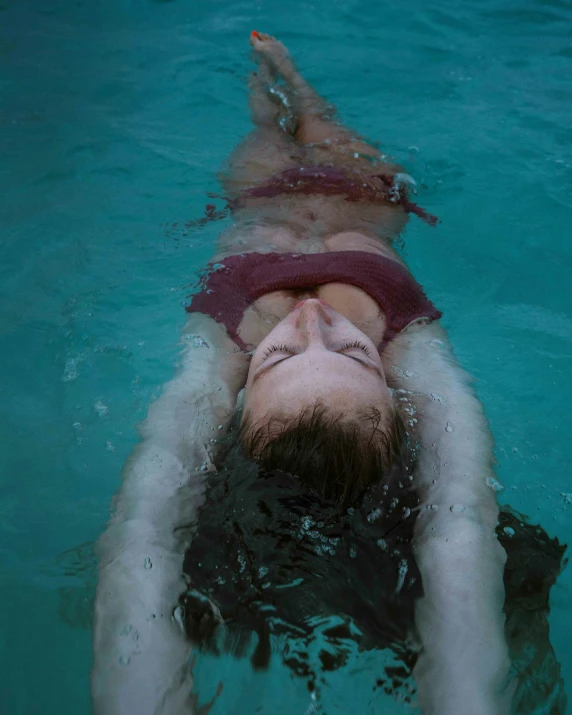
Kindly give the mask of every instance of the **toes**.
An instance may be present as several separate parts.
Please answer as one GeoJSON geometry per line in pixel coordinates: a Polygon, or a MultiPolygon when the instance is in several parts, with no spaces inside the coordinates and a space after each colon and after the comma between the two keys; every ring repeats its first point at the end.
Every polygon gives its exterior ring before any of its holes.
{"type": "Polygon", "coordinates": [[[260,50],[264,49],[266,44],[276,40],[273,36],[255,31],[252,31],[250,37],[250,44],[256,49],[260,50]]]}
{"type": "Polygon", "coordinates": [[[262,41],[264,41],[275,40],[276,38],[270,35],[256,31],[252,31],[250,36],[251,40],[255,39],[262,41]]]}

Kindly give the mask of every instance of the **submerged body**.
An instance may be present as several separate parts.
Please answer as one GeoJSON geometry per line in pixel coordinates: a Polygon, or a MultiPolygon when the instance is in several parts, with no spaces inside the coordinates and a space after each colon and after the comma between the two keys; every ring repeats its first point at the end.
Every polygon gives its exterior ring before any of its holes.
{"type": "MultiPolygon", "coordinates": [[[[185,347],[179,373],[152,407],[142,429],[143,441],[127,465],[113,520],[100,542],[101,563],[96,608],[93,692],[97,714],[159,713],[182,715],[195,709],[189,660],[192,643],[185,635],[178,600],[187,587],[181,564],[193,540],[207,491],[207,478],[222,462],[219,438],[229,425],[244,387],[244,423],[251,456],[269,464],[286,453],[267,449],[288,434],[290,422],[310,413],[317,406],[330,416],[327,429],[343,438],[350,426],[348,465],[357,455],[349,449],[359,441],[361,465],[368,463],[372,476],[359,485],[365,489],[389,474],[407,444],[415,444],[415,467],[410,475],[418,514],[412,533],[415,562],[423,588],[414,606],[416,632],[421,649],[414,673],[423,715],[508,713],[513,689],[503,618],[505,553],[494,534],[499,512],[490,482],[493,477],[492,441],[481,406],[469,386],[470,379],[453,360],[437,311],[414,282],[392,244],[411,212],[428,217],[411,203],[398,179],[400,168],[389,164],[381,153],[329,117],[331,111],[297,72],[282,44],[255,32],[251,41],[261,63],[252,81],[251,106],[256,129],[235,152],[222,184],[233,213],[233,226],[222,235],[211,270],[223,270],[245,254],[272,254],[292,262],[292,254],[371,255],[388,290],[377,293],[359,280],[297,283],[253,284],[236,302],[218,302],[227,317],[217,316],[212,298],[198,297],[183,334],[185,347]],[[307,167],[314,167],[311,181],[297,185],[291,179],[307,167]],[[117,637],[126,622],[138,635],[134,641],[117,637]],[[398,275],[401,283],[391,302],[390,277],[398,275]],[[369,448],[378,439],[384,448],[370,459],[369,448]],[[404,295],[416,296],[409,307],[399,303],[404,295]],[[407,426],[408,443],[400,435],[398,425],[407,426]],[[147,558],[153,563],[153,570],[143,568],[147,558]],[[315,182],[321,166],[325,180],[315,182]]],[[[349,487],[362,476],[336,470],[336,498],[362,498],[349,487]]],[[[291,471],[301,478],[316,471],[311,461],[291,471]]],[[[327,462],[323,444],[313,446],[322,466],[327,462]]],[[[330,497],[328,479],[320,487],[321,496],[330,497]]]]}

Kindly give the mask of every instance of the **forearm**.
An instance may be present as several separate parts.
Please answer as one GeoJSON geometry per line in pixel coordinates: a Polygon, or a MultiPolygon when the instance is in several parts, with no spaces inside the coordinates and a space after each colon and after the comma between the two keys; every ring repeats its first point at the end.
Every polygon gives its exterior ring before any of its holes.
{"type": "Polygon", "coordinates": [[[417,605],[416,620],[423,648],[415,673],[423,714],[447,715],[460,712],[481,715],[508,712],[510,701],[507,688],[509,662],[504,633],[503,605],[504,601],[503,575],[505,555],[494,533],[498,512],[495,492],[491,487],[493,476],[492,441],[482,409],[469,384],[469,378],[452,359],[444,332],[436,325],[415,327],[398,337],[385,363],[394,387],[400,390],[397,396],[409,429],[418,444],[418,465],[415,481],[422,501],[414,536],[414,547],[423,582],[424,596],[417,605]]]}
{"type": "Polygon", "coordinates": [[[178,375],[165,387],[161,396],[151,407],[142,429],[143,441],[136,449],[125,470],[122,487],[115,501],[115,513],[98,545],[100,568],[96,599],[94,633],[94,666],[91,680],[95,715],[149,715],[160,712],[166,715],[180,715],[191,712],[191,676],[188,665],[190,645],[178,623],[175,612],[179,595],[186,589],[181,567],[183,555],[190,542],[197,515],[204,498],[206,477],[213,468],[215,440],[222,434],[217,425],[225,425],[233,410],[246,368],[244,356],[234,354],[218,332],[199,318],[189,323],[186,329],[187,346],[184,350],[178,375]],[[191,347],[187,338],[193,329],[200,331],[199,347],[191,347]]]}

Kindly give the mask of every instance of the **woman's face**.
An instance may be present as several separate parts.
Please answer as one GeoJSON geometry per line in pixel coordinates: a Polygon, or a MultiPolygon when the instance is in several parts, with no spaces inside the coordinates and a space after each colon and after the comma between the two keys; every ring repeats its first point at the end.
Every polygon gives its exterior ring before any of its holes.
{"type": "Polygon", "coordinates": [[[294,416],[319,402],[337,414],[349,417],[374,406],[383,413],[392,408],[392,401],[376,345],[352,323],[319,299],[308,299],[300,303],[270,333],[260,344],[254,353],[250,366],[245,392],[244,407],[252,423],[257,423],[272,415],[294,416]]]}

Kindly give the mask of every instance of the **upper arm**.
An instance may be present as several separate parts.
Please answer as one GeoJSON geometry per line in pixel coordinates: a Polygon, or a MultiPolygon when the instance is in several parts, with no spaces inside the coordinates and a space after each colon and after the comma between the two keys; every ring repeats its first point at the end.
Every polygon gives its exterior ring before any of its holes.
{"type": "Polygon", "coordinates": [[[455,361],[444,331],[436,322],[428,325],[413,325],[395,338],[383,358],[390,386],[397,390],[396,397],[413,439],[418,443],[418,462],[414,478],[421,497],[421,509],[414,528],[415,556],[422,578],[424,595],[416,605],[416,623],[423,648],[415,670],[419,701],[423,715],[448,715],[460,712],[498,715],[509,711],[510,690],[507,686],[510,663],[504,635],[503,603],[504,599],[503,573],[506,556],[495,535],[498,510],[495,491],[491,487],[493,459],[492,440],[483,409],[472,387],[471,378],[455,361]]]}
{"type": "Polygon", "coordinates": [[[176,375],[164,387],[160,398],[150,406],[148,415],[141,427],[142,438],[164,446],[185,462],[192,458],[190,447],[203,439],[214,423],[225,426],[234,409],[238,393],[245,384],[248,370],[248,358],[227,335],[224,327],[208,316],[191,312],[183,329],[181,340],[182,347],[176,375]]]}
{"type": "Polygon", "coordinates": [[[419,464],[417,482],[423,501],[436,505],[449,506],[457,504],[477,510],[476,518],[489,524],[496,521],[497,509],[495,492],[490,488],[494,459],[492,438],[482,405],[474,392],[471,378],[458,364],[453,355],[445,331],[437,322],[427,324],[416,324],[401,333],[390,343],[383,357],[389,386],[396,390],[396,401],[413,439],[417,441],[419,449],[419,464]]]}
{"type": "Polygon", "coordinates": [[[182,352],[177,373],[150,408],[141,430],[143,440],[136,448],[124,470],[122,486],[115,500],[115,514],[98,543],[99,572],[94,621],[94,661],[92,680],[94,712],[109,715],[124,715],[127,711],[150,715],[159,711],[180,714],[193,712],[191,700],[192,677],[188,665],[191,645],[173,617],[179,597],[186,587],[182,572],[182,559],[192,537],[198,512],[203,501],[208,472],[213,469],[213,439],[222,433],[216,428],[231,416],[248,367],[247,357],[238,351],[219,325],[205,315],[191,314],[183,331],[182,352]],[[128,631],[134,638],[124,636],[128,631]]]}

